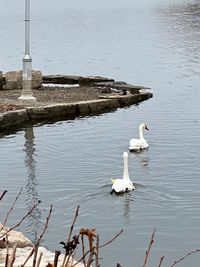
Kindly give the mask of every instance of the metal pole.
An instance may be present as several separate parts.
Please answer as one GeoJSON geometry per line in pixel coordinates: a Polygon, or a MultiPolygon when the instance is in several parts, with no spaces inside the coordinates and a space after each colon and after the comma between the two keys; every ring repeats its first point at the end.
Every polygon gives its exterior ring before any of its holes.
{"type": "Polygon", "coordinates": [[[25,0],[25,53],[23,59],[23,63],[22,82],[22,93],[20,97],[17,99],[23,100],[36,101],[36,99],[33,95],[31,86],[32,84],[32,59],[30,55],[30,0],[25,0]]]}

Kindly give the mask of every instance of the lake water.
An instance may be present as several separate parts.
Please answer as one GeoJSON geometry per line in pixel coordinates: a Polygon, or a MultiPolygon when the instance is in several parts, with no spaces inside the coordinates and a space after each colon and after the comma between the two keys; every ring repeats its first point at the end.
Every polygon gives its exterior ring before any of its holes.
{"type": "MultiPolygon", "coordinates": [[[[150,87],[155,97],[138,105],[97,116],[30,127],[8,135],[3,135],[0,140],[0,166],[1,172],[0,189],[7,189],[8,193],[1,204],[1,211],[4,215],[22,186],[23,193],[13,214],[8,221],[11,226],[39,199],[43,200],[40,207],[19,227],[27,236],[34,240],[48,212],[49,206],[53,203],[53,214],[43,244],[50,249],[61,249],[59,242],[64,240],[72,220],[75,209],[80,203],[80,213],[75,229],[83,226],[96,228],[102,243],[111,239],[122,227],[125,231],[120,237],[102,251],[102,266],[115,266],[118,261],[125,267],[141,266],[151,234],[155,228],[156,234],[148,266],[158,266],[161,255],[165,255],[163,266],[170,266],[173,262],[189,252],[199,248],[200,240],[200,96],[200,1],[164,1],[160,0],[146,1],[111,0],[103,1],[63,1],[36,0],[32,3],[31,16],[31,55],[33,59],[33,68],[42,70],[45,74],[57,73],[87,75],[100,75],[150,87]],[[123,152],[128,150],[129,138],[138,135],[138,125],[145,120],[150,130],[144,134],[150,145],[149,150],[139,154],[129,154],[129,173],[132,180],[136,182],[136,190],[122,196],[110,195],[111,177],[121,177],[123,170],[123,152]]],[[[0,54],[2,71],[21,69],[24,46],[24,0],[18,3],[8,0],[2,4],[4,12],[1,16],[1,47],[0,54]]],[[[178,264],[183,267],[191,266],[195,267],[199,266],[200,255],[197,253],[178,264]]]]}

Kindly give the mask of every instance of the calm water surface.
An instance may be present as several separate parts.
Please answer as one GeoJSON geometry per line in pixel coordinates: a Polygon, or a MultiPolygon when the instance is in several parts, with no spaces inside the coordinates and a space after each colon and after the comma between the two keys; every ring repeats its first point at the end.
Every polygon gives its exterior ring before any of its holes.
{"type": "MultiPolygon", "coordinates": [[[[76,207],[80,204],[80,215],[77,222],[76,229],[82,226],[96,227],[102,242],[109,240],[123,227],[124,232],[115,242],[102,251],[102,266],[115,266],[118,261],[125,267],[140,266],[152,231],[156,227],[156,238],[148,266],[157,266],[161,256],[165,255],[165,267],[191,250],[199,248],[200,236],[200,113],[199,105],[200,93],[199,89],[200,79],[200,1],[101,1],[101,5],[95,1],[86,1],[84,6],[78,1],[68,2],[59,0],[51,3],[37,0],[32,3],[31,52],[33,59],[33,67],[40,69],[45,73],[58,73],[88,75],[103,75],[135,84],[150,86],[155,97],[138,105],[97,116],[31,127],[0,137],[0,149],[1,189],[7,189],[8,193],[1,205],[1,211],[4,215],[22,186],[23,194],[9,222],[12,226],[39,198],[43,203],[19,229],[25,232],[33,241],[44,220],[50,205],[54,205],[53,214],[44,243],[50,249],[61,248],[58,243],[64,239],[76,207]],[[129,170],[130,176],[137,186],[135,191],[119,197],[110,194],[111,185],[110,178],[121,177],[123,170],[122,152],[127,151],[129,139],[138,135],[138,124],[145,121],[151,130],[145,134],[150,144],[149,150],[139,154],[129,154],[129,170]]],[[[23,1],[10,7],[9,0],[3,5],[4,12],[1,16],[1,47],[0,54],[2,70],[20,69],[23,55],[23,1]]],[[[196,254],[184,261],[180,266],[199,266],[200,255],[196,254]]]]}

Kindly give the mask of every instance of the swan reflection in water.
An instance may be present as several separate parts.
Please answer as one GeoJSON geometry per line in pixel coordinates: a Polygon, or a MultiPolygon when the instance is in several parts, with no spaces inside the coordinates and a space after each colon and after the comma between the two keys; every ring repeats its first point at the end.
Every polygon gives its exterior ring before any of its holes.
{"type": "MultiPolygon", "coordinates": [[[[127,192],[119,194],[112,194],[112,197],[116,199],[117,203],[114,204],[117,206],[117,215],[118,213],[120,217],[122,216],[125,220],[126,223],[130,224],[130,222],[132,219],[134,213],[135,201],[135,197],[136,191],[131,191],[127,192]]],[[[136,187],[137,189],[137,185],[136,183],[136,187]]]]}
{"type": "Polygon", "coordinates": [[[144,150],[133,151],[135,152],[130,152],[130,157],[135,158],[133,159],[138,159],[140,163],[140,165],[145,167],[149,165],[149,159],[148,152],[148,148],[144,150]]]}
{"type": "MultiPolygon", "coordinates": [[[[24,163],[25,161],[25,166],[27,170],[27,174],[26,193],[26,200],[28,211],[32,208],[34,204],[38,202],[39,198],[39,196],[37,190],[37,186],[38,184],[36,174],[36,165],[35,154],[36,148],[35,150],[34,135],[33,128],[34,127],[30,126],[26,128],[25,129],[25,135],[24,133],[25,141],[24,148],[25,156],[24,163]]],[[[37,240],[38,232],[38,230],[42,224],[41,219],[41,212],[39,208],[40,207],[36,207],[30,215],[29,218],[28,226],[28,231],[32,236],[33,234],[33,242],[37,240]]]]}

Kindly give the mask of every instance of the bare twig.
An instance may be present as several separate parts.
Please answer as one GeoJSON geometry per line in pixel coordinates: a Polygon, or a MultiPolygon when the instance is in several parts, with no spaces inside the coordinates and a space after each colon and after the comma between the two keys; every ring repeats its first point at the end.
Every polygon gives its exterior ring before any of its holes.
{"type": "Polygon", "coordinates": [[[99,246],[99,248],[105,247],[106,246],[111,243],[121,234],[123,234],[121,233],[125,230],[121,229],[120,232],[115,235],[112,239],[105,243],[99,246]]]}
{"type": "Polygon", "coordinates": [[[86,235],[88,239],[90,251],[92,252],[93,250],[93,245],[94,237],[96,237],[96,233],[95,235],[96,229],[94,228],[81,228],[79,233],[82,235],[86,235]]]}
{"type": "Polygon", "coordinates": [[[90,267],[93,261],[93,254],[90,250],[90,256],[88,258],[87,265],[85,266],[90,267]]]}
{"type": "MultiPolygon", "coordinates": [[[[115,235],[112,239],[105,243],[99,246],[98,248],[101,248],[106,246],[115,240],[123,231],[123,229],[121,229],[120,232],[115,235]]],[[[90,252],[90,250],[88,250],[76,263],[71,266],[72,267],[76,266],[76,265],[82,261],[90,252]]],[[[96,246],[93,248],[96,249],[96,246]]]]}
{"type": "Polygon", "coordinates": [[[36,245],[39,245],[41,241],[41,240],[43,237],[48,227],[48,224],[52,213],[53,207],[53,205],[51,205],[49,211],[47,218],[46,216],[46,221],[44,227],[44,228],[40,236],[39,237],[38,241],[37,241],[36,245]]]}
{"type": "Polygon", "coordinates": [[[46,219],[46,223],[43,231],[38,240],[36,244],[32,249],[28,256],[24,262],[21,266],[22,267],[24,267],[28,261],[32,256],[34,253],[34,257],[33,261],[35,261],[34,265],[35,263],[36,265],[36,259],[38,247],[43,236],[47,228],[50,217],[52,210],[52,205],[51,205],[48,217],[46,219]]]}
{"type": "Polygon", "coordinates": [[[150,253],[151,247],[154,241],[155,229],[154,229],[153,233],[152,233],[148,248],[146,252],[145,251],[145,256],[143,264],[142,263],[141,267],[145,267],[146,264],[150,253]]]}
{"type": "Polygon", "coordinates": [[[10,259],[8,265],[8,267],[12,267],[14,263],[16,254],[17,244],[15,244],[13,248],[12,255],[11,253],[10,259]]]}
{"type": "Polygon", "coordinates": [[[73,230],[76,220],[77,219],[80,206],[78,205],[77,207],[73,221],[71,225],[70,232],[68,236],[68,241],[67,239],[68,243],[70,241],[73,230]]]}
{"type": "Polygon", "coordinates": [[[160,260],[158,267],[161,267],[161,265],[164,259],[164,255],[163,255],[160,260]]]}
{"type": "Polygon", "coordinates": [[[47,228],[48,228],[48,225],[52,211],[52,207],[53,207],[51,204],[48,216],[47,215],[46,220],[43,231],[42,232],[38,239],[38,240],[35,245],[35,249],[34,254],[33,263],[32,267],[35,267],[36,263],[37,254],[39,245],[40,245],[41,239],[43,238],[44,234],[45,233],[47,228]]]}
{"type": "Polygon", "coordinates": [[[8,265],[9,259],[9,251],[8,240],[8,236],[6,232],[6,238],[5,236],[6,244],[6,254],[5,263],[5,267],[9,266],[8,265]]]}
{"type": "Polygon", "coordinates": [[[7,234],[13,230],[21,224],[33,211],[41,202],[39,199],[38,202],[35,204],[34,205],[31,209],[31,210],[27,212],[27,213],[17,224],[10,228],[9,229],[9,230],[0,236],[0,239],[7,234]]]}
{"type": "MultiPolygon", "coordinates": [[[[75,256],[77,249],[77,243],[75,246],[70,252],[68,256],[66,261],[65,262],[65,267],[72,266],[73,262],[73,260],[75,257],[75,256]],[[70,262],[71,260],[71,264],[70,262]]],[[[75,236],[76,238],[76,235],[75,236]]]]}
{"type": "MultiPolygon", "coordinates": [[[[84,239],[84,237],[85,236],[81,235],[81,239],[82,249],[82,255],[86,254],[85,253],[84,239]]],[[[83,261],[84,267],[86,267],[85,257],[84,256],[83,261]]]]}
{"type": "Polygon", "coordinates": [[[43,254],[44,253],[40,252],[36,265],[36,267],[39,267],[40,265],[43,254]]]}
{"type": "Polygon", "coordinates": [[[96,260],[96,267],[99,267],[99,235],[97,235],[96,240],[96,254],[95,252],[96,260]]]}
{"type": "Polygon", "coordinates": [[[0,197],[0,202],[2,200],[4,196],[7,192],[7,190],[4,190],[0,197]]]}
{"type": "Polygon", "coordinates": [[[64,256],[63,265],[62,267],[67,267],[70,259],[72,255],[72,250],[69,254],[64,256]]]}
{"type": "Polygon", "coordinates": [[[35,247],[33,247],[27,258],[25,260],[23,264],[21,264],[21,267],[24,267],[33,254],[35,250],[35,247]]]}
{"type": "Polygon", "coordinates": [[[169,266],[172,267],[176,265],[178,263],[182,261],[187,257],[192,255],[193,254],[198,253],[196,252],[200,252],[200,249],[196,249],[196,250],[190,252],[185,255],[181,258],[175,261],[174,262],[172,265],[169,266]]]}
{"type": "Polygon", "coordinates": [[[61,252],[56,250],[55,252],[54,263],[54,267],[57,267],[58,261],[59,255],[60,257],[61,252]]]}
{"type": "Polygon", "coordinates": [[[38,248],[40,246],[36,245],[35,246],[35,247],[33,259],[32,267],[35,267],[36,266],[36,262],[37,258],[38,248]]]}
{"type": "MultiPolygon", "coordinates": [[[[76,220],[77,219],[80,206],[78,205],[75,213],[73,221],[71,225],[70,231],[67,239],[67,243],[71,242],[70,241],[73,230],[76,220]]],[[[68,255],[66,250],[65,255],[62,263],[62,267],[65,267],[67,265],[72,254],[72,253],[71,251],[68,255]],[[67,262],[66,260],[67,258],[67,262]]]]}
{"type": "Polygon", "coordinates": [[[22,192],[22,188],[21,187],[20,191],[14,201],[10,209],[7,214],[5,219],[0,230],[0,233],[6,224],[9,216],[14,208],[15,205],[18,199],[22,192]]]}

